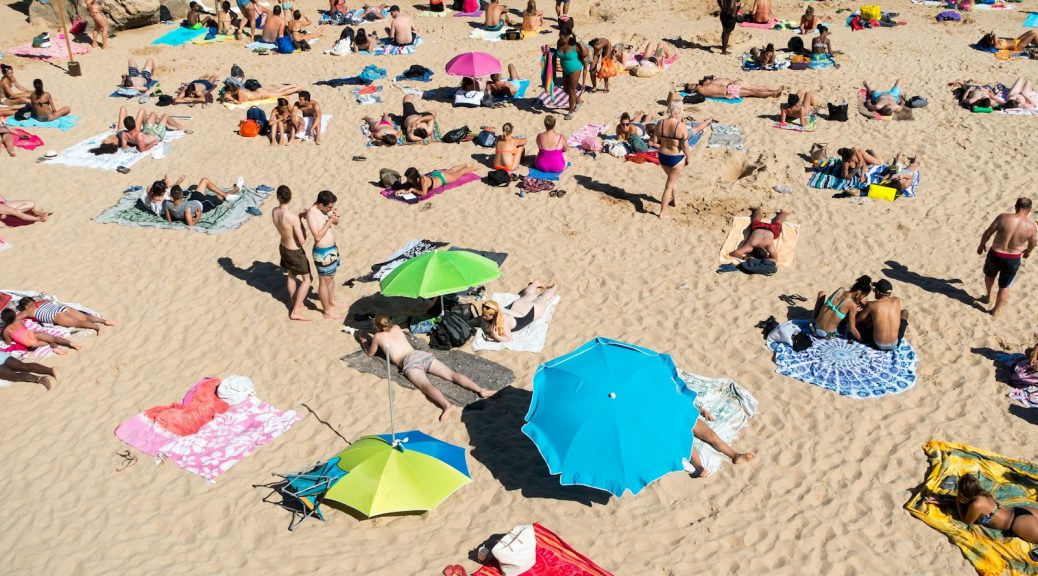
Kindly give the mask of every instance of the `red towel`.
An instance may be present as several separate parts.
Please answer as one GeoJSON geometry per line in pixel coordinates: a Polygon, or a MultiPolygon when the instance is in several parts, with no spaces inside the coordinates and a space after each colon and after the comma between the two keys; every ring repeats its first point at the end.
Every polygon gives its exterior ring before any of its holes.
{"type": "MultiPolygon", "coordinates": [[[[533,568],[524,573],[523,576],[614,576],[609,572],[605,570],[575,550],[559,537],[539,524],[534,523],[536,543],[536,562],[533,568]]],[[[496,565],[487,565],[474,572],[471,576],[503,576],[501,572],[496,565]]]]}
{"type": "Polygon", "coordinates": [[[35,149],[44,145],[43,140],[38,136],[29,133],[19,128],[9,128],[10,131],[13,137],[13,142],[14,146],[30,151],[35,149]]]}
{"type": "Polygon", "coordinates": [[[201,381],[194,386],[185,398],[184,402],[150,408],[143,414],[170,433],[180,436],[186,436],[194,434],[217,415],[226,412],[230,406],[216,396],[216,390],[222,380],[215,378],[208,378],[201,381]]]}

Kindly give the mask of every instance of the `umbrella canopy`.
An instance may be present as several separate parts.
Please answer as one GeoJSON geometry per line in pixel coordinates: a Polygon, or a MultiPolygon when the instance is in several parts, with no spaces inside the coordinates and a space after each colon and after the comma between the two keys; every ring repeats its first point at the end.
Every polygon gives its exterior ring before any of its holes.
{"type": "Polygon", "coordinates": [[[500,277],[500,271],[493,261],[474,253],[461,250],[452,251],[433,251],[411,259],[400,265],[380,281],[380,287],[383,295],[419,298],[429,298],[459,292],[474,286],[478,286],[500,277]]]}
{"type": "Polygon", "coordinates": [[[425,511],[433,509],[457,489],[471,481],[467,467],[464,449],[444,442],[414,430],[396,434],[396,443],[387,435],[363,437],[339,454],[339,467],[348,473],[329,489],[325,498],[350,506],[368,517],[397,512],[425,511]]]}
{"type": "Polygon", "coordinates": [[[669,355],[608,338],[596,338],[576,350],[540,365],[534,376],[533,398],[522,430],[538,447],[552,474],[561,474],[561,483],[586,485],[621,496],[626,489],[635,494],[665,474],[683,469],[683,460],[691,455],[693,427],[699,414],[694,404],[696,394],[684,385],[669,355]]]}
{"type": "Polygon", "coordinates": [[[501,63],[497,58],[490,54],[483,52],[466,52],[458,55],[452,58],[445,66],[445,70],[448,74],[456,76],[464,76],[476,78],[484,77],[501,72],[501,63]]]}

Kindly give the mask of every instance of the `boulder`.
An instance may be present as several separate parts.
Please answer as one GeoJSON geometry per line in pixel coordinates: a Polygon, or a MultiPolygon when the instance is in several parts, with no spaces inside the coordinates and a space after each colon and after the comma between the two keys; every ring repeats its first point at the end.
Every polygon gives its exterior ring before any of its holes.
{"type": "MultiPolygon", "coordinates": [[[[103,4],[103,10],[112,31],[131,29],[159,23],[160,5],[160,0],[106,0],[103,4]]],[[[49,0],[45,3],[38,0],[33,0],[29,7],[29,22],[35,24],[42,23],[51,28],[60,26],[57,10],[54,2],[64,1],[63,8],[66,14],[66,18],[70,21],[77,12],[77,2],[73,0],[49,0]]],[[[80,4],[78,12],[86,21],[89,31],[94,27],[92,21],[88,16],[84,5],[80,4]]]]}

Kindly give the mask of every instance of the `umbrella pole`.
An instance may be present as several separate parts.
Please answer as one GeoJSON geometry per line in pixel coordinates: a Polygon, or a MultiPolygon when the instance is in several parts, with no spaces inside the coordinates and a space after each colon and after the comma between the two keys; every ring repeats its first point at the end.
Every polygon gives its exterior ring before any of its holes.
{"type": "Polygon", "coordinates": [[[395,430],[395,423],[393,407],[392,382],[391,371],[391,367],[388,350],[386,351],[387,371],[387,387],[389,403],[389,410],[391,422],[391,433],[392,445],[396,445],[395,430]]]}

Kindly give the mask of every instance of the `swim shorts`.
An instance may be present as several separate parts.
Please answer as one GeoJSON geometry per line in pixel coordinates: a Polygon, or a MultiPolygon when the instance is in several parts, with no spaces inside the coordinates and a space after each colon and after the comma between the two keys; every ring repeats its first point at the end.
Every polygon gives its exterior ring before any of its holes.
{"type": "Polygon", "coordinates": [[[1001,289],[1011,288],[1014,283],[1022,262],[1022,254],[1006,254],[992,250],[989,251],[984,264],[983,272],[986,277],[998,277],[998,287],[1001,289]]]}
{"type": "Polygon", "coordinates": [[[428,352],[419,350],[415,350],[404,357],[400,369],[401,373],[405,373],[410,370],[418,370],[424,373],[428,371],[435,358],[428,352]]]}
{"type": "Polygon", "coordinates": [[[751,232],[760,229],[772,231],[771,232],[777,240],[780,236],[782,231],[782,223],[776,223],[764,222],[759,220],[751,223],[750,228],[751,232]]]}
{"type": "Polygon", "coordinates": [[[314,262],[319,276],[333,276],[336,272],[340,262],[337,246],[334,245],[329,247],[314,247],[312,252],[314,262]]]}
{"type": "Polygon", "coordinates": [[[279,251],[281,259],[280,266],[292,275],[310,275],[309,263],[302,248],[292,249],[287,249],[284,245],[279,245],[279,251]]]}

